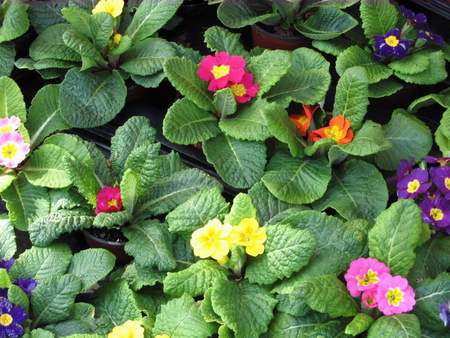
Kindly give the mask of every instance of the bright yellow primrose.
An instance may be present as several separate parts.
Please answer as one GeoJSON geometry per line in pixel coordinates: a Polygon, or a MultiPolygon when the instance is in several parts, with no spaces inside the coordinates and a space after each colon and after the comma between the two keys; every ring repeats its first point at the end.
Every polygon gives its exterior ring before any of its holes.
{"type": "Polygon", "coordinates": [[[214,259],[219,260],[223,260],[224,256],[228,255],[230,247],[229,248],[228,237],[233,227],[229,224],[222,224],[219,219],[212,219],[204,227],[196,230],[192,233],[190,244],[194,249],[194,254],[202,258],[212,257],[214,259]]]}
{"type": "Polygon", "coordinates": [[[245,218],[240,221],[239,225],[233,227],[233,229],[230,235],[232,243],[243,246],[247,254],[254,257],[264,252],[264,247],[263,243],[267,240],[267,236],[264,227],[259,227],[258,221],[254,218],[245,218]]]}
{"type": "Polygon", "coordinates": [[[114,327],[112,331],[108,334],[108,338],[144,338],[144,329],[141,325],[140,321],[135,321],[127,320],[123,325],[114,327]]]}
{"type": "Polygon", "coordinates": [[[100,0],[92,10],[92,14],[104,12],[106,12],[110,14],[115,18],[121,14],[123,10],[124,4],[124,0],[100,0]]]}

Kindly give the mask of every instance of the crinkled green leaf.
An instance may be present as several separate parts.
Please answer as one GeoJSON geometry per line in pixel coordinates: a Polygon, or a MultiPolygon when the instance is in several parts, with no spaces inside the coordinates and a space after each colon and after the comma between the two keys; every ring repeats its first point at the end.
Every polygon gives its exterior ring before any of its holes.
{"type": "Polygon", "coordinates": [[[241,34],[233,33],[226,28],[218,26],[212,26],[207,29],[204,34],[204,40],[206,44],[209,49],[215,52],[226,52],[230,55],[237,55],[241,56],[245,59],[248,59],[249,55],[247,50],[244,47],[241,42],[241,34]]]}
{"type": "Polygon", "coordinates": [[[69,0],[63,0],[59,1],[44,2],[38,6],[32,6],[28,7],[27,11],[31,24],[35,30],[38,34],[42,32],[46,27],[59,23],[65,22],[64,18],[61,14],[61,9],[67,6],[69,0]]]}
{"type": "Polygon", "coordinates": [[[411,314],[398,314],[391,316],[382,316],[377,319],[371,326],[367,334],[367,338],[394,337],[422,338],[420,324],[418,319],[415,315],[411,314]]]}
{"type": "Polygon", "coordinates": [[[247,0],[226,0],[221,2],[217,10],[218,17],[225,26],[232,28],[240,28],[254,24],[258,22],[263,22],[266,20],[273,20],[278,21],[280,17],[279,13],[272,11],[264,11],[264,6],[262,10],[256,6],[251,6],[252,2],[247,0]]]}
{"type": "Polygon", "coordinates": [[[388,0],[379,0],[375,1],[367,0],[361,0],[360,11],[362,23],[362,27],[365,35],[373,44],[374,36],[381,36],[397,25],[398,19],[398,11],[394,5],[388,0]]]}
{"type": "Polygon", "coordinates": [[[266,147],[262,141],[245,141],[236,139],[223,134],[218,135],[218,136],[203,143],[203,150],[209,163],[212,163],[217,172],[226,183],[236,188],[246,189],[250,187],[258,181],[263,174],[266,161],[266,147]]]}
{"type": "Polygon", "coordinates": [[[403,84],[398,81],[395,77],[392,76],[387,79],[381,80],[379,82],[372,84],[369,85],[369,97],[378,98],[386,96],[389,96],[397,92],[403,88],[403,84]]]}
{"type": "Polygon", "coordinates": [[[25,105],[24,98],[22,94],[21,90],[17,84],[14,80],[3,75],[0,79],[0,116],[4,118],[7,117],[15,116],[20,118],[22,123],[26,122],[27,116],[27,111],[25,105]]]}
{"type": "Polygon", "coordinates": [[[121,277],[126,280],[133,290],[137,291],[138,290],[145,286],[154,286],[158,281],[162,283],[166,275],[166,272],[161,272],[157,270],[150,270],[142,267],[135,262],[126,265],[125,270],[121,277]]]}
{"type": "Polygon", "coordinates": [[[270,161],[262,180],[271,193],[285,202],[299,204],[307,204],[322,197],[326,190],[331,177],[331,169],[325,157],[319,157],[315,159],[308,159],[294,158],[288,155],[281,153],[277,153],[270,161]]]}
{"type": "MultiPolygon", "coordinates": [[[[65,8],[60,9],[56,14],[62,15],[65,21],[69,22],[72,28],[80,32],[85,33],[88,37],[92,37],[91,29],[90,24],[92,12],[88,11],[87,8],[82,8],[79,6],[70,6],[70,7],[66,5],[65,8]]],[[[69,0],[71,5],[75,4],[73,0],[69,0]]],[[[85,6],[88,4],[86,2],[85,6]]]]}
{"type": "Polygon", "coordinates": [[[3,1],[1,6],[2,20],[0,27],[0,43],[7,41],[10,41],[19,37],[26,33],[30,25],[27,13],[27,9],[29,5],[21,1],[3,1]]]}
{"type": "Polygon", "coordinates": [[[289,278],[294,272],[298,271],[309,262],[309,260],[316,248],[317,241],[308,231],[292,228],[287,224],[268,225],[266,229],[267,240],[264,244],[265,249],[263,254],[258,256],[247,268],[245,276],[250,282],[265,285],[274,283],[277,279],[289,278]]]}
{"type": "Polygon", "coordinates": [[[374,321],[373,317],[363,313],[357,313],[350,323],[346,326],[345,333],[350,335],[355,336],[367,330],[373,322],[374,321]]]}
{"type": "Polygon", "coordinates": [[[402,73],[399,71],[395,71],[395,75],[402,80],[408,83],[414,83],[422,85],[430,85],[438,83],[443,81],[447,78],[446,63],[443,52],[441,51],[436,51],[427,55],[430,63],[427,69],[421,72],[416,74],[402,73]]]}
{"type": "Polygon", "coordinates": [[[165,115],[163,122],[163,134],[168,140],[177,144],[187,145],[205,141],[213,137],[217,136],[220,132],[218,125],[217,117],[216,117],[207,111],[201,108],[186,98],[179,99],[170,107],[165,115]]]}
{"type": "Polygon", "coordinates": [[[256,218],[256,210],[249,195],[243,193],[239,193],[234,197],[232,205],[229,213],[225,217],[224,222],[233,225],[238,225],[242,219],[247,218],[256,218]]]}
{"type": "Polygon", "coordinates": [[[236,112],[237,104],[233,91],[230,87],[226,87],[215,92],[213,102],[214,107],[214,111],[222,117],[234,114],[236,112]]]}
{"type": "Polygon", "coordinates": [[[81,57],[88,58],[92,59],[98,62],[105,62],[102,54],[101,53],[86,35],[81,32],[75,30],[69,29],[63,35],[63,40],[66,45],[70,48],[76,52],[80,54],[81,57]]]}
{"type": "Polygon", "coordinates": [[[64,167],[67,173],[74,185],[87,201],[91,205],[94,207],[96,206],[97,195],[101,188],[101,187],[95,176],[94,168],[88,164],[80,163],[74,159],[68,158],[64,158],[63,163],[64,167]]]}
{"type": "Polygon", "coordinates": [[[411,74],[409,75],[416,74],[422,72],[426,70],[430,64],[430,60],[427,56],[420,53],[413,53],[402,58],[389,63],[388,66],[395,71],[397,71],[403,74],[411,74]]]}
{"type": "Polygon", "coordinates": [[[114,20],[111,14],[106,12],[101,12],[90,15],[89,19],[90,33],[92,37],[93,42],[96,48],[99,50],[102,48],[106,47],[111,35],[111,31],[113,30],[114,26],[114,20]]]}
{"type": "Polygon", "coordinates": [[[450,151],[450,110],[446,110],[443,114],[442,118],[439,125],[435,133],[435,141],[437,144],[439,148],[442,153],[450,151]]]}
{"type": "Polygon", "coordinates": [[[408,199],[403,199],[394,203],[379,215],[373,227],[369,232],[369,242],[370,257],[376,258],[387,265],[390,269],[392,275],[399,275],[406,276],[413,265],[416,255],[414,251],[418,244],[422,230],[422,224],[421,209],[416,205],[414,200],[408,199]]]}
{"type": "Polygon", "coordinates": [[[327,40],[313,40],[312,42],[312,46],[318,50],[323,52],[327,54],[330,54],[336,57],[346,49],[354,44],[353,42],[343,37],[338,37],[333,39],[327,40]]]}
{"type": "Polygon", "coordinates": [[[0,44],[0,76],[10,76],[13,69],[14,69],[15,63],[16,49],[15,51],[14,45],[10,44],[0,44]]]}
{"type": "Polygon", "coordinates": [[[0,174],[0,193],[2,192],[10,186],[13,181],[17,178],[17,174],[15,172],[9,171],[5,171],[0,174]]]}
{"type": "Polygon", "coordinates": [[[16,237],[12,223],[6,218],[1,218],[0,221],[0,260],[8,260],[13,257],[17,250],[16,237]]]}
{"type": "Polygon", "coordinates": [[[92,225],[100,228],[105,227],[109,228],[124,225],[132,221],[132,216],[128,210],[121,210],[121,211],[110,213],[100,213],[96,215],[93,221],[92,225]]]}
{"type": "Polygon", "coordinates": [[[13,284],[8,286],[7,295],[7,299],[16,306],[21,306],[26,310],[24,311],[29,312],[30,301],[28,295],[18,286],[13,284]]]}

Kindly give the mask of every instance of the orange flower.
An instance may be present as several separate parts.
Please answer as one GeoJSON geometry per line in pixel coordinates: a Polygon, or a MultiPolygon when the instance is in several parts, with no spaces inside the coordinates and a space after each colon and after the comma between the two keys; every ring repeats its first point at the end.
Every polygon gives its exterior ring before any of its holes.
{"type": "Polygon", "coordinates": [[[334,140],[339,144],[345,144],[351,142],[353,138],[354,134],[350,127],[350,121],[346,119],[341,115],[336,116],[331,119],[328,127],[324,127],[314,131],[310,132],[309,137],[309,142],[314,142],[324,138],[330,138],[334,140]]]}
{"type": "Polygon", "coordinates": [[[299,128],[300,135],[302,136],[306,136],[306,132],[309,127],[314,113],[317,109],[319,107],[318,105],[313,107],[311,106],[307,106],[303,105],[303,112],[299,114],[296,114],[290,115],[290,118],[295,125],[299,128]]]}

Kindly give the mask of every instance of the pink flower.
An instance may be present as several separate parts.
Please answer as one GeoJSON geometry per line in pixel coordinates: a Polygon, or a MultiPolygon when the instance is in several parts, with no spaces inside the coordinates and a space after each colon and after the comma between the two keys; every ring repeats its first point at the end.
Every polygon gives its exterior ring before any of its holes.
{"type": "Polygon", "coordinates": [[[384,276],[378,285],[377,290],[377,301],[379,310],[383,312],[384,315],[391,315],[411,311],[415,304],[415,294],[411,286],[408,285],[408,280],[400,276],[384,276]]]}
{"type": "Polygon", "coordinates": [[[372,290],[376,288],[377,284],[384,276],[384,275],[389,274],[389,268],[383,263],[373,258],[360,258],[350,263],[349,268],[344,276],[344,277],[347,282],[347,288],[353,297],[358,297],[363,291],[372,290]]]}
{"type": "Polygon", "coordinates": [[[19,117],[14,116],[10,116],[12,117],[0,118],[0,133],[2,133],[10,131],[15,131],[17,130],[19,126],[21,121],[19,117]]]}
{"type": "Polygon", "coordinates": [[[363,292],[361,297],[362,301],[367,308],[374,308],[378,306],[378,304],[376,299],[377,293],[377,288],[374,288],[376,289],[368,290],[363,292]]]}
{"type": "Polygon", "coordinates": [[[24,160],[26,156],[29,152],[29,144],[24,142],[23,138],[20,134],[15,131],[7,131],[0,134],[0,164],[8,168],[15,168],[24,160]]]}
{"type": "Polygon", "coordinates": [[[253,75],[247,71],[243,71],[245,72],[242,79],[239,83],[231,83],[230,86],[235,96],[236,101],[240,103],[244,103],[248,101],[257,94],[259,88],[259,84],[253,83],[254,79],[253,75]]]}
{"type": "Polygon", "coordinates": [[[97,196],[97,207],[94,214],[115,212],[122,210],[122,205],[121,192],[119,187],[114,187],[106,186],[100,190],[97,196]]]}
{"type": "Polygon", "coordinates": [[[228,86],[229,82],[236,83],[240,83],[244,75],[244,68],[246,65],[246,61],[240,56],[231,56],[225,52],[220,52],[215,54],[215,56],[209,55],[202,60],[198,68],[198,73],[199,78],[205,81],[209,81],[208,90],[214,92],[228,86]]]}

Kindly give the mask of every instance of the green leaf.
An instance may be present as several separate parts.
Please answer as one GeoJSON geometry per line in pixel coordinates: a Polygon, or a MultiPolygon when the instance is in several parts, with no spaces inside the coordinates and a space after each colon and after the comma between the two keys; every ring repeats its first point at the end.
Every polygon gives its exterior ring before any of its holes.
{"type": "Polygon", "coordinates": [[[101,213],[97,214],[93,220],[92,226],[101,228],[105,227],[110,228],[124,225],[132,221],[132,216],[128,210],[123,210],[118,212],[106,213],[101,213]]]}
{"type": "Polygon", "coordinates": [[[29,110],[28,119],[25,124],[30,136],[30,149],[36,148],[42,141],[46,137],[54,132],[68,129],[71,127],[61,118],[59,103],[59,85],[47,85],[39,90],[34,97],[29,110]]]}
{"type": "Polygon", "coordinates": [[[293,296],[305,301],[312,309],[329,315],[333,318],[342,316],[347,317],[356,315],[357,311],[357,307],[355,299],[351,297],[343,282],[333,275],[325,275],[321,276],[308,278],[295,283],[293,290],[293,296]]]}
{"type": "Polygon", "coordinates": [[[245,59],[249,59],[249,53],[244,47],[241,42],[241,34],[232,33],[226,28],[218,26],[212,26],[207,29],[204,34],[204,41],[209,49],[217,53],[221,52],[225,52],[231,55],[237,55],[241,56],[245,59]]]}
{"type": "Polygon", "coordinates": [[[91,206],[96,207],[97,193],[102,189],[98,181],[95,176],[94,168],[90,165],[77,161],[71,158],[63,158],[63,164],[68,176],[78,190],[80,194],[84,197],[91,206]]]}
{"type": "Polygon", "coordinates": [[[265,7],[259,8],[256,6],[251,6],[252,2],[250,1],[243,1],[225,0],[227,1],[222,1],[217,9],[217,14],[219,19],[226,27],[235,28],[240,28],[254,24],[258,22],[264,22],[265,20],[278,22],[280,19],[280,13],[271,10],[267,11],[265,7]]]}
{"type": "Polygon", "coordinates": [[[294,158],[280,152],[275,155],[270,161],[262,180],[270,192],[278,198],[288,203],[301,204],[307,204],[322,197],[326,190],[331,177],[331,169],[325,157],[319,157],[315,159],[308,159],[294,158]]]}
{"type": "Polygon", "coordinates": [[[14,69],[15,63],[16,49],[15,51],[14,45],[8,44],[0,44],[0,76],[10,76],[13,69],[14,69]]]}
{"type": "Polygon", "coordinates": [[[378,167],[385,170],[395,170],[402,159],[407,159],[414,158],[419,159],[428,154],[432,146],[432,137],[429,128],[421,121],[401,110],[394,111],[391,119],[388,124],[383,125],[383,135],[392,145],[391,149],[380,152],[374,155],[375,162],[378,167]]]}
{"type": "Polygon", "coordinates": [[[137,10],[134,14],[133,18],[124,35],[128,35],[132,39],[133,43],[140,41],[154,34],[168,22],[172,18],[183,1],[181,0],[158,1],[148,0],[144,0],[139,6],[137,10]]]}
{"type": "Polygon", "coordinates": [[[30,240],[35,245],[43,246],[47,245],[57,238],[62,234],[92,227],[94,219],[93,209],[91,212],[84,209],[73,209],[71,210],[58,210],[49,214],[36,219],[34,222],[29,225],[30,240]]]}
{"type": "Polygon", "coordinates": [[[167,302],[165,305],[161,306],[161,312],[156,315],[155,324],[152,330],[152,334],[157,335],[161,335],[165,334],[171,337],[190,338],[204,338],[212,336],[217,331],[217,327],[215,323],[207,323],[200,312],[200,308],[192,298],[186,294],[184,294],[179,298],[173,299],[167,302]]]}
{"type": "Polygon", "coordinates": [[[327,54],[330,54],[336,57],[346,49],[355,44],[350,40],[349,40],[344,37],[338,37],[333,39],[327,40],[313,40],[312,42],[312,46],[316,49],[327,54]]]}
{"type": "Polygon", "coordinates": [[[133,290],[139,290],[145,286],[154,286],[158,281],[162,283],[166,275],[166,272],[161,272],[157,270],[152,270],[146,269],[136,264],[136,261],[126,265],[125,270],[121,277],[121,278],[126,280],[133,290]]]}
{"type": "Polygon", "coordinates": [[[84,250],[74,254],[67,272],[78,277],[81,282],[81,291],[86,291],[103,278],[112,270],[115,264],[115,256],[110,252],[104,249],[98,248],[93,248],[84,250]]]}
{"type": "Polygon", "coordinates": [[[165,60],[164,65],[164,71],[168,79],[171,83],[181,94],[204,110],[211,111],[214,109],[212,99],[212,94],[208,93],[207,90],[208,82],[202,80],[197,76],[198,67],[195,63],[187,59],[176,57],[165,60]]]}
{"type": "Polygon", "coordinates": [[[92,37],[90,23],[92,13],[82,8],[78,8],[78,6],[74,7],[69,7],[67,5],[60,9],[56,13],[63,16],[64,21],[69,22],[72,28],[80,32],[84,32],[88,37],[92,37]]]}
{"type": "Polygon", "coordinates": [[[229,204],[221,194],[221,190],[217,188],[212,188],[210,189],[203,189],[171,211],[165,218],[168,224],[170,232],[190,235],[195,230],[205,225],[210,220],[215,218],[222,219],[229,210],[229,204]],[[206,209],[205,206],[209,206],[206,209]]]}
{"type": "Polygon", "coordinates": [[[17,250],[16,237],[12,223],[7,219],[0,219],[0,260],[8,260],[13,257],[17,250]]]}
{"type": "Polygon", "coordinates": [[[368,96],[368,84],[365,70],[361,67],[353,67],[344,72],[338,82],[333,109],[333,116],[343,115],[346,119],[350,120],[352,129],[355,130],[360,128],[363,120],[367,111],[367,107],[369,103],[368,96]]]}
{"type": "Polygon", "coordinates": [[[395,75],[402,80],[408,83],[414,83],[422,85],[429,85],[436,84],[445,80],[448,74],[446,70],[446,61],[444,55],[442,51],[436,51],[427,55],[430,63],[427,69],[421,72],[416,74],[402,73],[399,71],[395,71],[395,75]]]}
{"type": "Polygon", "coordinates": [[[213,101],[214,109],[221,117],[234,114],[236,111],[236,106],[237,106],[235,97],[233,92],[230,87],[226,87],[215,92],[213,101]]]}
{"type": "Polygon", "coordinates": [[[399,337],[418,338],[422,337],[421,332],[420,324],[418,319],[415,315],[411,314],[397,314],[399,315],[387,316],[382,316],[377,319],[371,326],[367,335],[367,338],[392,337],[399,337]]]}
{"type": "Polygon", "coordinates": [[[277,302],[268,291],[257,285],[251,284],[244,280],[239,283],[235,281],[217,280],[212,287],[211,298],[213,309],[221,318],[226,325],[234,331],[236,338],[258,338],[262,333],[267,331],[268,325],[273,317],[273,310],[277,302]]]}
{"type": "Polygon", "coordinates": [[[157,267],[161,271],[170,271],[176,267],[176,262],[173,255],[172,238],[165,225],[161,224],[158,220],[148,220],[123,228],[122,230],[129,241],[125,245],[125,251],[129,254],[135,257],[136,263],[141,266],[147,268],[157,267]]]}
{"type": "Polygon", "coordinates": [[[9,213],[9,217],[15,228],[22,231],[26,231],[30,223],[31,223],[36,219],[47,214],[50,208],[48,193],[46,188],[35,186],[29,183],[24,175],[19,175],[2,193],[2,198],[6,203],[6,207],[9,213]]]}
{"type": "Polygon", "coordinates": [[[67,73],[61,85],[60,94],[59,98],[60,102],[61,115],[65,121],[73,127],[78,128],[88,128],[102,125],[113,119],[120,111],[124,105],[127,91],[124,81],[118,72],[113,69],[112,73],[106,72],[99,72],[91,73],[87,71],[81,72],[79,68],[72,68],[67,73]]]}
{"type": "Polygon", "coordinates": [[[16,306],[21,306],[26,310],[24,311],[29,312],[29,299],[28,295],[18,286],[13,284],[8,287],[7,294],[7,299],[16,306]]]}
{"type": "Polygon", "coordinates": [[[185,170],[179,171],[167,178],[158,181],[149,189],[148,193],[139,203],[134,214],[138,218],[145,218],[151,215],[157,215],[167,213],[193,196],[199,191],[205,188],[212,188],[216,187],[221,190],[224,189],[219,182],[204,172],[196,168],[191,168],[185,170]]]}
{"type": "Polygon", "coordinates": [[[69,29],[63,35],[63,40],[66,45],[73,50],[78,53],[79,53],[82,58],[87,58],[92,59],[101,63],[106,62],[103,57],[101,53],[86,35],[81,32],[75,30],[69,29]]]}
{"type": "Polygon", "coordinates": [[[5,270],[7,269],[2,268],[0,271],[0,286],[2,289],[5,288],[9,288],[11,285],[12,284],[7,271],[5,270]]]}
{"type": "Polygon", "coordinates": [[[227,280],[230,273],[216,262],[217,261],[210,260],[200,260],[187,268],[178,272],[171,272],[167,273],[167,276],[164,281],[164,292],[179,298],[184,294],[194,297],[203,295],[208,288],[215,284],[217,279],[227,280]]]}
{"type": "Polygon", "coordinates": [[[209,163],[212,163],[217,172],[226,183],[236,188],[244,189],[250,187],[258,181],[262,177],[266,163],[266,147],[262,141],[245,141],[236,139],[223,134],[218,135],[218,136],[203,143],[203,150],[209,163]]]}
{"type": "Polygon", "coordinates": [[[0,43],[13,40],[21,36],[26,33],[30,25],[27,13],[27,8],[30,6],[20,1],[4,1],[0,9],[2,18],[2,22],[0,26],[0,43]]]}
{"type": "Polygon", "coordinates": [[[78,277],[70,274],[68,274],[61,276],[56,276],[40,280],[37,284],[36,288],[33,292],[31,299],[31,304],[35,315],[31,327],[36,327],[44,324],[55,323],[59,322],[69,317],[71,309],[75,301],[75,298],[81,290],[81,283],[78,277]]]}
{"type": "Polygon", "coordinates": [[[111,14],[104,12],[96,13],[89,16],[90,35],[97,50],[102,50],[100,49],[106,47],[111,35],[111,31],[113,31],[114,25],[114,20],[111,14]]]}
{"type": "Polygon", "coordinates": [[[245,276],[252,283],[256,283],[264,285],[272,284],[279,279],[288,278],[295,272],[299,270],[308,263],[317,245],[317,241],[308,231],[292,228],[287,224],[268,225],[266,231],[268,239],[264,244],[265,249],[263,254],[258,256],[247,268],[245,276]]]}
{"type": "Polygon", "coordinates": [[[392,76],[387,79],[381,80],[379,82],[372,84],[369,85],[369,97],[378,98],[386,96],[389,96],[397,92],[403,88],[403,84],[402,84],[393,77],[392,76]]]}
{"type": "Polygon", "coordinates": [[[291,155],[295,157],[303,155],[303,150],[305,146],[304,140],[302,139],[296,126],[290,119],[287,111],[281,106],[276,103],[270,103],[261,109],[261,112],[267,124],[267,127],[272,135],[280,141],[285,143],[288,145],[291,155]]]}
{"type": "Polygon", "coordinates": [[[170,107],[165,115],[163,122],[163,134],[168,140],[177,144],[187,145],[205,141],[218,135],[220,131],[216,117],[207,111],[201,108],[191,101],[186,98],[183,98],[178,100],[170,107]]]}
{"type": "Polygon", "coordinates": [[[345,162],[340,170],[332,172],[332,178],[323,197],[313,203],[313,209],[322,211],[330,207],[334,209],[344,218],[348,220],[363,219],[374,222],[380,213],[386,208],[389,196],[385,180],[382,175],[375,166],[358,159],[352,159],[345,162]]]}
{"type": "Polygon", "coordinates": [[[37,33],[39,34],[47,27],[58,23],[65,22],[64,18],[61,14],[61,9],[67,6],[68,0],[53,2],[47,2],[43,3],[39,6],[30,6],[27,11],[30,20],[32,25],[37,33]]]}
{"type": "Polygon", "coordinates": [[[422,223],[421,210],[415,203],[415,201],[408,199],[403,199],[394,203],[379,215],[374,226],[369,232],[369,236],[368,241],[370,253],[370,257],[376,258],[387,265],[390,269],[392,275],[399,275],[406,276],[413,265],[416,257],[414,250],[417,246],[422,232],[422,223]]]}
{"type": "Polygon", "coordinates": [[[406,56],[398,60],[388,63],[388,67],[392,69],[396,72],[399,72],[403,74],[411,74],[409,75],[420,73],[426,70],[430,64],[429,58],[425,55],[418,52],[419,53],[414,53],[406,56]]]}
{"type": "Polygon", "coordinates": [[[374,321],[373,317],[370,316],[363,313],[357,313],[350,323],[346,326],[345,333],[350,335],[355,336],[367,330],[373,322],[374,321]]]}
{"type": "Polygon", "coordinates": [[[256,218],[256,210],[253,205],[251,197],[248,195],[243,193],[239,193],[234,197],[231,209],[229,213],[225,217],[224,222],[233,225],[237,225],[245,218],[256,218]]]}
{"type": "Polygon", "coordinates": [[[449,152],[450,150],[450,110],[447,109],[443,114],[442,118],[440,121],[439,127],[437,129],[435,133],[435,141],[439,148],[442,153],[449,152]]]}
{"type": "Polygon", "coordinates": [[[19,87],[16,82],[12,79],[4,76],[0,78],[0,117],[8,117],[15,116],[20,118],[22,123],[26,122],[27,117],[27,113],[25,105],[24,98],[19,87]]]}
{"type": "Polygon", "coordinates": [[[366,0],[361,1],[360,9],[362,24],[365,36],[369,39],[371,44],[374,42],[374,36],[381,36],[397,25],[398,19],[398,11],[394,5],[388,0],[378,0],[376,1],[366,0]]]}

